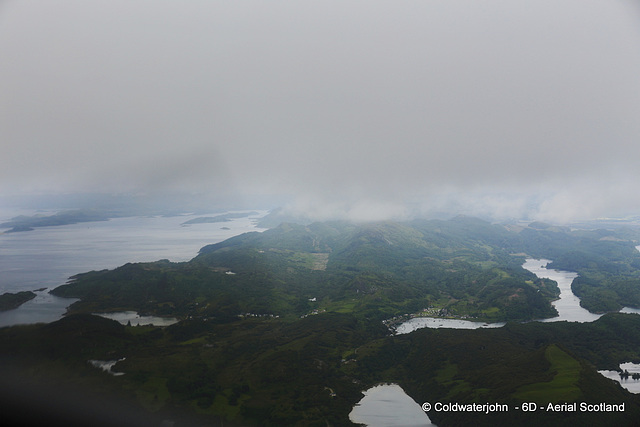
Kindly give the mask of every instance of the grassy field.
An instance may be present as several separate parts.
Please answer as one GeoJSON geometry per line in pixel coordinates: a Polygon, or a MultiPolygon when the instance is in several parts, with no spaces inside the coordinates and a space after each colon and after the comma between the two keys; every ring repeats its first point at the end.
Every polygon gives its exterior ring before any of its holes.
{"type": "Polygon", "coordinates": [[[581,392],[577,385],[580,375],[580,365],[578,361],[569,355],[554,344],[549,346],[545,352],[545,357],[550,364],[549,373],[556,373],[551,381],[530,384],[519,388],[513,396],[524,401],[532,401],[538,403],[542,403],[571,402],[576,400],[581,396],[581,392]]]}

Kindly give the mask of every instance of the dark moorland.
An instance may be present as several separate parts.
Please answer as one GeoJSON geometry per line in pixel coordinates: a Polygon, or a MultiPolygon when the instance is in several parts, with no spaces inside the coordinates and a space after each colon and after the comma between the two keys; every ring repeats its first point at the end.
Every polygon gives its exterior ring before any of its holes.
{"type": "Polygon", "coordinates": [[[613,312],[624,306],[640,307],[640,255],[634,246],[635,232],[627,230],[574,230],[537,223],[526,226],[503,226],[464,216],[447,221],[382,222],[357,225],[338,221],[305,225],[285,223],[262,233],[249,233],[203,248],[195,259],[184,263],[163,262],[128,264],[115,269],[79,274],[52,293],[61,296],[80,298],[61,321],[45,325],[18,326],[0,329],[0,363],[11,370],[4,385],[35,397],[20,400],[18,392],[6,409],[33,408],[51,418],[77,412],[76,395],[82,395],[87,409],[97,401],[120,408],[121,419],[111,419],[97,409],[92,413],[106,425],[140,424],[140,417],[153,426],[170,419],[177,425],[234,425],[301,426],[352,425],[347,416],[363,390],[379,382],[397,382],[418,402],[505,403],[513,408],[525,402],[550,403],[579,402],[625,404],[625,412],[539,412],[532,414],[514,410],[500,414],[428,412],[438,426],[473,425],[634,425],[640,417],[640,399],[597,373],[597,369],[616,369],[621,362],[640,362],[640,315],[607,314],[594,323],[522,323],[556,315],[551,303],[559,293],[555,282],[540,279],[520,266],[526,257],[551,259],[555,268],[576,271],[580,276],[572,288],[590,311],[613,312]],[[430,308],[452,317],[508,322],[504,328],[472,330],[424,329],[404,335],[392,335],[382,321],[430,308]],[[182,319],[170,327],[128,326],[90,314],[127,310],[182,319]],[[125,375],[113,376],[90,365],[89,360],[122,360],[112,369],[125,375]],[[63,389],[54,404],[44,404],[51,389],[63,389]],[[34,395],[26,389],[30,384],[42,393],[34,395]]]}

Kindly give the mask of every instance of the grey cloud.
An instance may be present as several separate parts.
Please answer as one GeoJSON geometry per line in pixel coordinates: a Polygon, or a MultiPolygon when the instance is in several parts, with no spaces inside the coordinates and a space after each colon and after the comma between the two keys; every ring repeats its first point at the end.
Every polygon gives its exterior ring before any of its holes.
{"type": "Polygon", "coordinates": [[[12,1],[0,8],[0,51],[5,60],[0,68],[2,107],[1,137],[11,148],[0,158],[0,192],[31,191],[118,191],[139,189],[226,192],[291,196],[291,208],[315,211],[319,216],[386,217],[445,207],[481,212],[494,210],[503,216],[536,215],[560,220],[585,213],[628,212],[640,207],[629,191],[639,177],[636,159],[640,154],[640,34],[638,5],[627,1],[542,1],[530,2],[493,1],[401,2],[258,2],[197,1],[178,3],[99,1],[12,1]],[[590,205],[590,209],[573,211],[572,204],[590,205]]]}

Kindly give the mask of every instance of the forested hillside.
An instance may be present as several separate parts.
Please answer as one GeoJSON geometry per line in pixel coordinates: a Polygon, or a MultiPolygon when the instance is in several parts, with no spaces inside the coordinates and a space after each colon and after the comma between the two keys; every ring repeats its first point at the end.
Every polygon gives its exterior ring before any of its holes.
{"type": "Polygon", "coordinates": [[[498,414],[482,416],[460,413],[428,414],[440,425],[531,425],[614,420],[616,425],[633,425],[640,415],[639,399],[597,374],[595,369],[616,368],[619,362],[640,361],[639,315],[608,315],[591,324],[522,322],[556,315],[551,303],[559,294],[555,282],[540,279],[521,267],[526,257],[549,258],[559,267],[579,272],[581,280],[573,284],[575,289],[600,289],[587,299],[608,308],[608,302],[637,307],[640,290],[633,280],[639,276],[639,254],[632,242],[616,232],[572,230],[536,223],[526,226],[492,224],[475,218],[461,217],[447,221],[386,222],[359,224],[336,222],[306,224],[285,223],[262,233],[248,233],[203,248],[195,259],[185,263],[158,262],[127,264],[116,269],[82,273],[54,291],[55,295],[79,298],[66,318],[51,324],[0,329],[0,357],[6,366],[18,366],[30,380],[42,377],[92,390],[99,396],[119,395],[132,405],[160,419],[194,420],[205,425],[323,425],[350,425],[347,415],[365,388],[383,380],[400,383],[417,401],[504,403],[514,406],[524,402],[608,401],[626,404],[626,412],[585,418],[586,414],[498,414]],[[440,316],[487,321],[510,321],[504,328],[488,330],[422,330],[394,337],[382,321],[401,315],[422,313],[426,308],[440,316]],[[179,323],[165,328],[126,326],[89,314],[127,310],[179,318],[179,323]],[[114,377],[89,365],[88,360],[119,360],[113,369],[125,375],[114,377]]]}

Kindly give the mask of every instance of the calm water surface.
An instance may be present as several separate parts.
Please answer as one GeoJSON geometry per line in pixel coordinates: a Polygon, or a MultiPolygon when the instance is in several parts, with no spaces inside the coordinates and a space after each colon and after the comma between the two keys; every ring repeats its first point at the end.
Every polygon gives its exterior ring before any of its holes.
{"type": "MultiPolygon", "coordinates": [[[[70,276],[92,270],[111,269],[129,262],[147,262],[166,259],[176,262],[187,261],[196,256],[199,249],[207,244],[216,243],[245,232],[265,230],[255,227],[255,220],[267,212],[262,210],[258,215],[219,223],[182,225],[185,221],[206,215],[189,215],[169,217],[134,217],[113,219],[108,221],[39,228],[29,232],[0,234],[0,293],[47,288],[37,292],[36,298],[11,311],[0,313],[0,326],[16,324],[56,321],[74,300],[51,296],[47,291],[66,282],[70,276]]],[[[402,426],[412,427],[434,426],[418,404],[409,397],[398,385],[388,384],[374,387],[364,392],[365,396],[349,415],[351,420],[371,427],[402,426]]],[[[570,286],[577,273],[545,269],[548,260],[527,259],[523,267],[537,275],[556,281],[561,291],[560,299],[553,303],[559,313],[558,317],[541,320],[545,322],[565,320],[590,323],[600,317],[580,307],[579,300],[572,292],[570,286]]],[[[414,318],[398,326],[397,333],[407,333],[422,327],[473,329],[483,327],[501,327],[503,323],[485,323],[454,319],[414,318]]],[[[111,314],[122,323],[132,319],[144,322],[148,321],[133,312],[111,314]]],[[[628,380],[622,382],[625,387],[634,387],[640,393],[640,381],[628,380]]],[[[602,371],[604,375],[620,380],[617,371],[602,371]]],[[[625,365],[630,373],[640,369],[637,365],[625,365]]],[[[625,308],[621,312],[640,313],[638,309],[625,308]]],[[[0,222],[12,217],[0,213],[0,222]]]]}
{"type": "MultiPolygon", "coordinates": [[[[592,313],[580,306],[580,299],[571,291],[571,284],[578,274],[574,272],[547,269],[546,266],[551,260],[528,258],[522,266],[540,278],[547,278],[556,281],[560,290],[559,299],[551,303],[560,314],[556,317],[538,320],[542,322],[569,321],[574,322],[593,322],[603,315],[592,313]]],[[[424,327],[439,328],[472,329],[501,327],[506,323],[492,323],[478,322],[456,319],[448,319],[422,317],[410,319],[398,326],[396,330],[397,335],[407,333],[424,327]]],[[[640,313],[638,309],[623,308],[622,312],[633,312],[640,313]]]]}
{"type": "Polygon", "coordinates": [[[504,326],[505,322],[490,323],[469,321],[467,320],[424,317],[417,317],[408,320],[397,326],[396,330],[396,334],[404,334],[409,333],[415,330],[427,327],[430,328],[441,328],[464,329],[495,328],[504,326]]]}
{"type": "MultiPolygon", "coordinates": [[[[623,387],[629,391],[636,394],[640,393],[640,380],[635,380],[631,378],[631,374],[627,379],[621,379],[619,371],[613,371],[603,370],[598,372],[606,377],[614,380],[620,383],[622,387],[623,387]]],[[[619,365],[619,366],[622,371],[626,370],[629,374],[640,373],[640,364],[628,363],[623,363],[619,365]]]]}
{"type": "Polygon", "coordinates": [[[365,395],[361,401],[355,406],[349,416],[350,420],[356,423],[364,424],[369,427],[428,427],[435,426],[430,420],[426,413],[422,410],[421,406],[408,396],[400,386],[396,384],[384,384],[373,387],[363,392],[365,395]]]}
{"type": "MultiPolygon", "coordinates": [[[[260,210],[257,215],[225,222],[182,225],[186,221],[198,217],[219,215],[223,213],[159,217],[131,217],[53,227],[42,227],[26,232],[0,234],[0,293],[46,288],[50,290],[66,282],[69,277],[76,274],[93,270],[111,269],[129,262],[147,262],[166,259],[176,262],[187,261],[196,256],[200,248],[208,244],[215,243],[245,232],[265,230],[255,227],[256,220],[268,212],[260,210]]],[[[72,300],[54,297],[46,292],[37,292],[37,297],[14,310],[0,313],[0,326],[26,323],[49,322],[59,319],[72,300]]],[[[10,215],[0,213],[0,222],[10,219],[10,215]]]]}
{"type": "Polygon", "coordinates": [[[539,320],[542,322],[567,321],[576,322],[591,322],[596,320],[603,315],[592,313],[580,306],[580,299],[571,291],[571,282],[579,275],[574,272],[547,269],[545,266],[552,261],[544,259],[527,259],[523,265],[524,268],[530,271],[540,278],[546,278],[556,281],[560,290],[560,298],[552,303],[558,312],[560,316],[539,320]]]}
{"type": "MultiPolygon", "coordinates": [[[[552,303],[559,313],[557,317],[539,320],[543,322],[567,321],[576,322],[592,322],[603,316],[599,314],[594,314],[580,306],[580,299],[571,291],[571,283],[577,277],[577,273],[558,270],[547,269],[546,265],[552,261],[544,259],[527,259],[523,265],[524,268],[530,271],[540,278],[546,278],[556,281],[560,290],[560,298],[552,303]]],[[[426,318],[415,318],[407,321],[397,327],[396,334],[408,333],[423,327],[440,328],[475,329],[485,327],[500,327],[505,323],[486,323],[452,319],[426,318]]],[[[634,393],[640,393],[640,381],[631,379],[621,379],[618,371],[598,371],[604,376],[619,382],[626,389],[634,393]]],[[[626,370],[631,374],[640,372],[640,365],[631,363],[624,363],[620,365],[621,370],[626,370]]],[[[619,312],[640,314],[640,309],[625,307],[619,312]]],[[[372,414],[376,411],[376,407],[369,407],[372,414]]],[[[380,424],[370,424],[364,423],[370,426],[376,426],[380,424]]],[[[640,251],[640,245],[636,248],[640,251]]]]}

